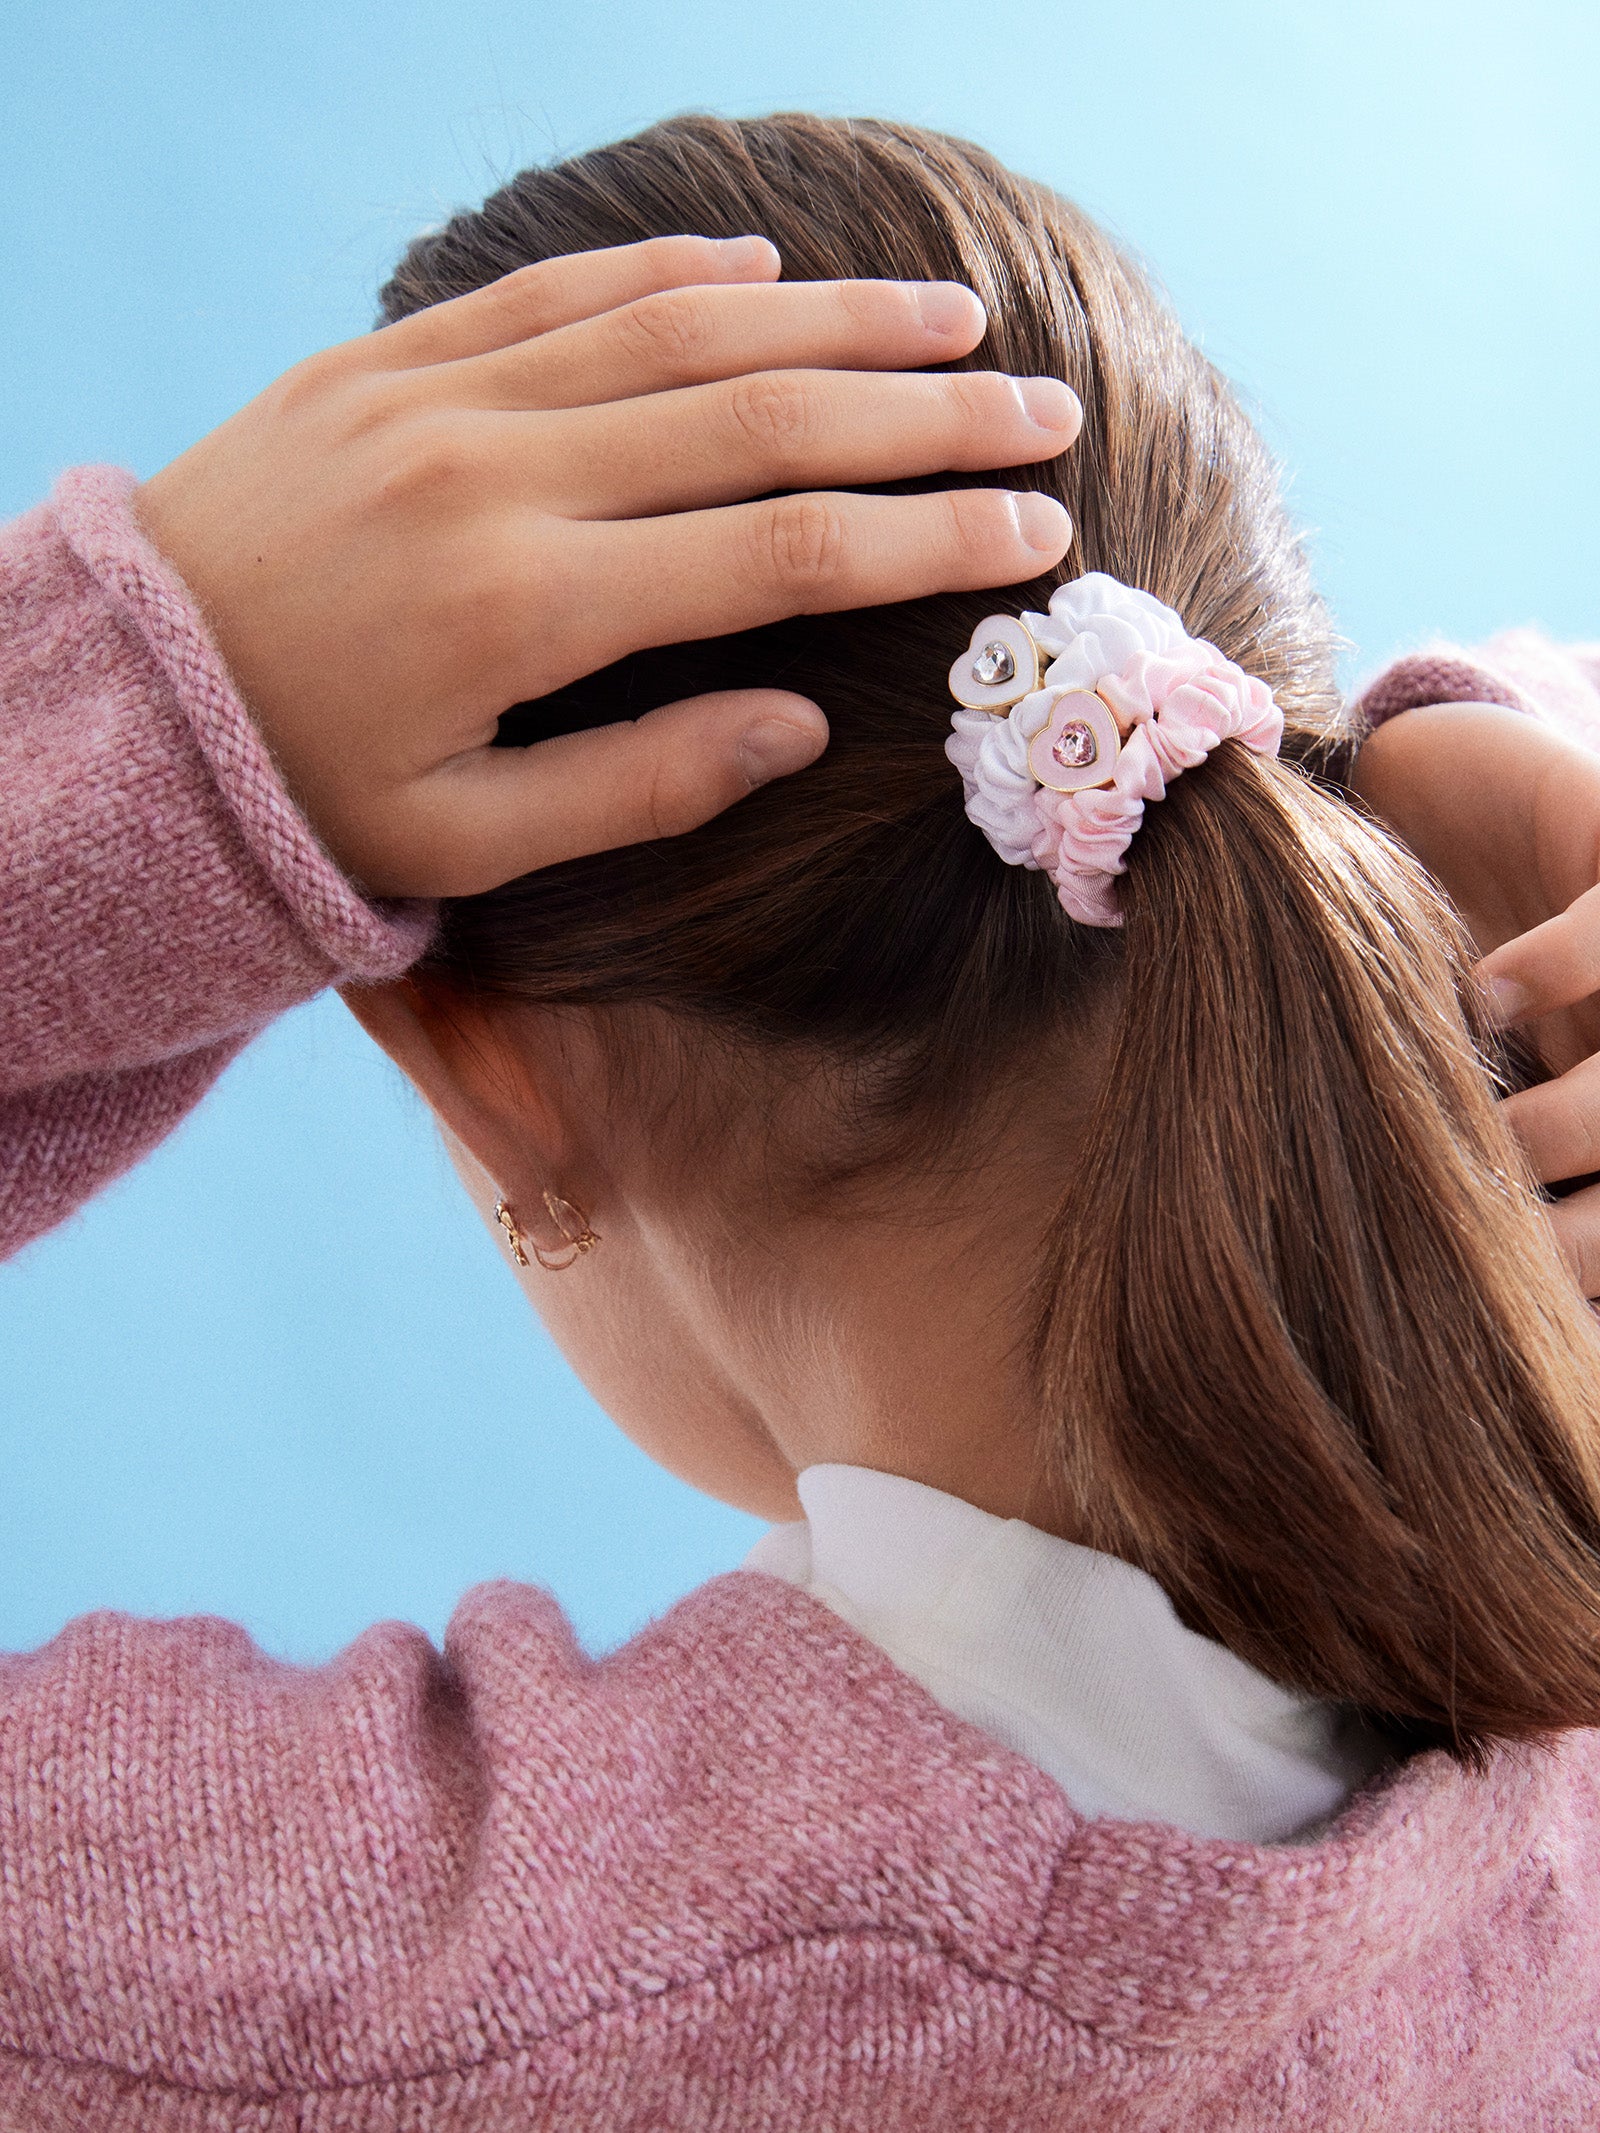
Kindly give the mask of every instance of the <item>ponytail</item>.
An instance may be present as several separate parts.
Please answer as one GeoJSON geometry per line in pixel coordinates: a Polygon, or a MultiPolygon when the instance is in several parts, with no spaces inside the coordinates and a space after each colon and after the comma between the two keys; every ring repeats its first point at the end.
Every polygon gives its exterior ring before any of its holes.
{"type": "Polygon", "coordinates": [[[1600,1722],[1600,1359],[1591,1319],[1559,1260],[1495,1104],[1466,938],[1418,866],[1387,837],[1294,771],[1227,744],[1151,812],[1127,875],[1122,1017],[1084,1165],[1053,1230],[1040,1298],[1039,1361],[1068,1484],[1095,1541],[1151,1572],[1187,1622],[1279,1680],[1362,1708],[1412,1745],[1438,1744],[1477,1761],[1486,1742],[1600,1722]]]}

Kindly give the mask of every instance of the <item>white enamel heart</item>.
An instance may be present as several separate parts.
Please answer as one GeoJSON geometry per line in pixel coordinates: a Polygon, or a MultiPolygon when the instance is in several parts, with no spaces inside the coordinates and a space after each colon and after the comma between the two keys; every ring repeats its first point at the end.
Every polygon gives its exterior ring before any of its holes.
{"type": "Polygon", "coordinates": [[[1065,690],[1054,700],[1047,720],[1029,743],[1028,768],[1039,785],[1056,792],[1068,793],[1109,784],[1123,737],[1110,709],[1096,693],[1079,690],[1065,690]]]}
{"type": "Polygon", "coordinates": [[[993,615],[979,623],[966,650],[950,669],[949,684],[951,694],[964,708],[1002,713],[1039,687],[1040,655],[1036,643],[1024,625],[1015,616],[993,615]]]}

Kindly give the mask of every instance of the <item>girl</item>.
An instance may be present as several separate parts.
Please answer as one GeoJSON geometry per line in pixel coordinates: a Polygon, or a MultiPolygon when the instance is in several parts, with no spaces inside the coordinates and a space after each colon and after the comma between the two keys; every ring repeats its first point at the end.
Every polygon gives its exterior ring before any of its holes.
{"type": "MultiPolygon", "coordinates": [[[[455,857],[437,767],[384,732],[382,689],[320,730],[314,664],[274,666],[270,604],[209,648],[185,591],[83,480],[57,507],[79,581],[114,590],[212,769],[178,776],[173,733],[147,739],[164,852],[71,840],[75,895],[42,884],[13,924],[38,944],[106,927],[122,889],[151,870],[190,914],[158,1001],[36,977],[7,1046],[28,1234],[179,1115],[242,1034],[339,967],[349,1004],[435,1107],[466,1183],[554,1334],[618,1421],[677,1473],[776,1522],[754,1557],[603,1663],[585,1660],[549,1600],[508,1584],[467,1596],[441,1654],[389,1624],[316,1673],[274,1665],[225,1624],[89,1618],[4,1673],[3,2100],[21,2127],[1585,2125],[1596,2109],[1600,1573],[1594,1334],[1512,1144],[1465,934],[1427,876],[1350,797],[1360,738],[1360,774],[1495,943],[1594,881],[1594,852],[1537,825],[1558,782],[1568,823],[1600,821],[1590,760],[1529,710],[1593,719],[1594,663],[1514,640],[1483,661],[1402,662],[1349,714],[1333,690],[1329,636],[1259,440],[1138,275],[1077,212],[971,149],[906,128],[685,120],[514,184],[406,255],[383,304],[423,363],[432,308],[525,266],[695,229],[769,235],[799,285],[879,276],[970,284],[989,311],[983,360],[1028,379],[1064,370],[1084,403],[1082,442],[1018,450],[1076,530],[1011,592],[863,608],[839,541],[872,521],[830,502],[768,516],[801,594],[719,620],[765,626],[597,665],[569,642],[469,771],[484,795],[585,746],[600,794],[531,873],[455,857]],[[685,835],[596,855],[598,818],[642,826],[638,763],[593,752],[616,708],[738,703],[777,681],[826,707],[834,738],[819,763],[685,835]],[[332,852],[374,890],[451,892],[438,917],[363,903],[319,849],[249,732],[232,684],[251,696],[332,852]]],[[[830,387],[805,372],[743,385],[726,403],[774,491],[816,480],[830,387]]],[[[879,484],[984,458],[926,433],[993,412],[992,380],[959,372],[881,402],[879,484]]],[[[243,544],[207,541],[205,454],[152,487],[144,519],[194,591],[249,571],[243,544]]],[[[661,613],[648,552],[621,550],[584,616],[597,658],[705,624],[661,613]]],[[[1581,911],[1492,965],[1531,1011],[1584,996],[1581,911]]],[[[682,505],[612,441],[604,462],[618,517],[682,505]]],[[[1571,1097],[1532,1088],[1515,1115],[1555,1146],[1571,1097]]],[[[668,330],[671,363],[693,364],[709,316],[696,296],[668,330]]],[[[535,343],[518,390],[577,390],[535,343]]]]}

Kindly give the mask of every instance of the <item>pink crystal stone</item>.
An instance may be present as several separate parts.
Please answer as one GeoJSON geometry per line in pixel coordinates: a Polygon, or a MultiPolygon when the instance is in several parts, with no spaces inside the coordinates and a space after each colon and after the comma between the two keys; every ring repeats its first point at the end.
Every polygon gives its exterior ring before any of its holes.
{"type": "Polygon", "coordinates": [[[1028,747],[1028,769],[1039,786],[1059,794],[1080,791],[1112,782],[1121,744],[1120,730],[1109,708],[1098,695],[1090,691],[1062,689],[1051,693],[1046,721],[1033,736],[1028,747]]]}
{"type": "Polygon", "coordinates": [[[1051,754],[1054,760],[1064,768],[1077,769],[1087,767],[1095,761],[1099,751],[1096,737],[1089,725],[1081,720],[1074,720],[1064,726],[1052,745],[1051,754]]]}

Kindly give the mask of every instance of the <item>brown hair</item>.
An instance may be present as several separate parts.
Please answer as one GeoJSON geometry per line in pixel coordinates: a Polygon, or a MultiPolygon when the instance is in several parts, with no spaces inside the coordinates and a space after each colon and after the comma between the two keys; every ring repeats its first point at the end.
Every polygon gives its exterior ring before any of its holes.
{"type": "Polygon", "coordinates": [[[800,1046],[848,1065],[861,1096],[845,1126],[861,1163],[957,1122],[1109,988],[1117,1000],[1113,1062],[1037,1279],[1035,1358],[1060,1466],[1099,1544],[1154,1574],[1187,1622],[1287,1684],[1363,1707],[1404,1740],[1479,1758],[1486,1742],[1600,1722],[1600,1508],[1595,1341],[1498,1117],[1466,940],[1419,868],[1337,791],[1352,742],[1335,689],[1330,636],[1265,449],[1224,381],[1182,334],[1141,273],[1074,207],[966,144],[898,125],[787,116],[752,123],[690,117],[515,181],[408,252],[381,300],[391,319],[536,259],[683,230],[771,237],[791,279],[878,275],[964,279],[988,304],[991,328],[967,366],[1066,376],[1086,408],[1082,441],[1062,460],[980,479],[1048,487],[1070,506],[1077,533],[1065,575],[1101,569],[1155,594],[1273,690],[1288,722],[1285,763],[1262,762],[1229,743],[1153,809],[1130,854],[1120,934],[1067,920],[1045,876],[1002,865],[964,814],[960,781],[945,759],[948,662],[986,611],[1044,604],[1052,584],[819,618],[641,656],[506,717],[508,745],[616,718],[704,689],[777,682],[820,700],[834,730],[825,758],[688,837],[569,864],[449,906],[434,963],[457,984],[545,1003],[649,1003],[758,1047],[800,1046]]]}

